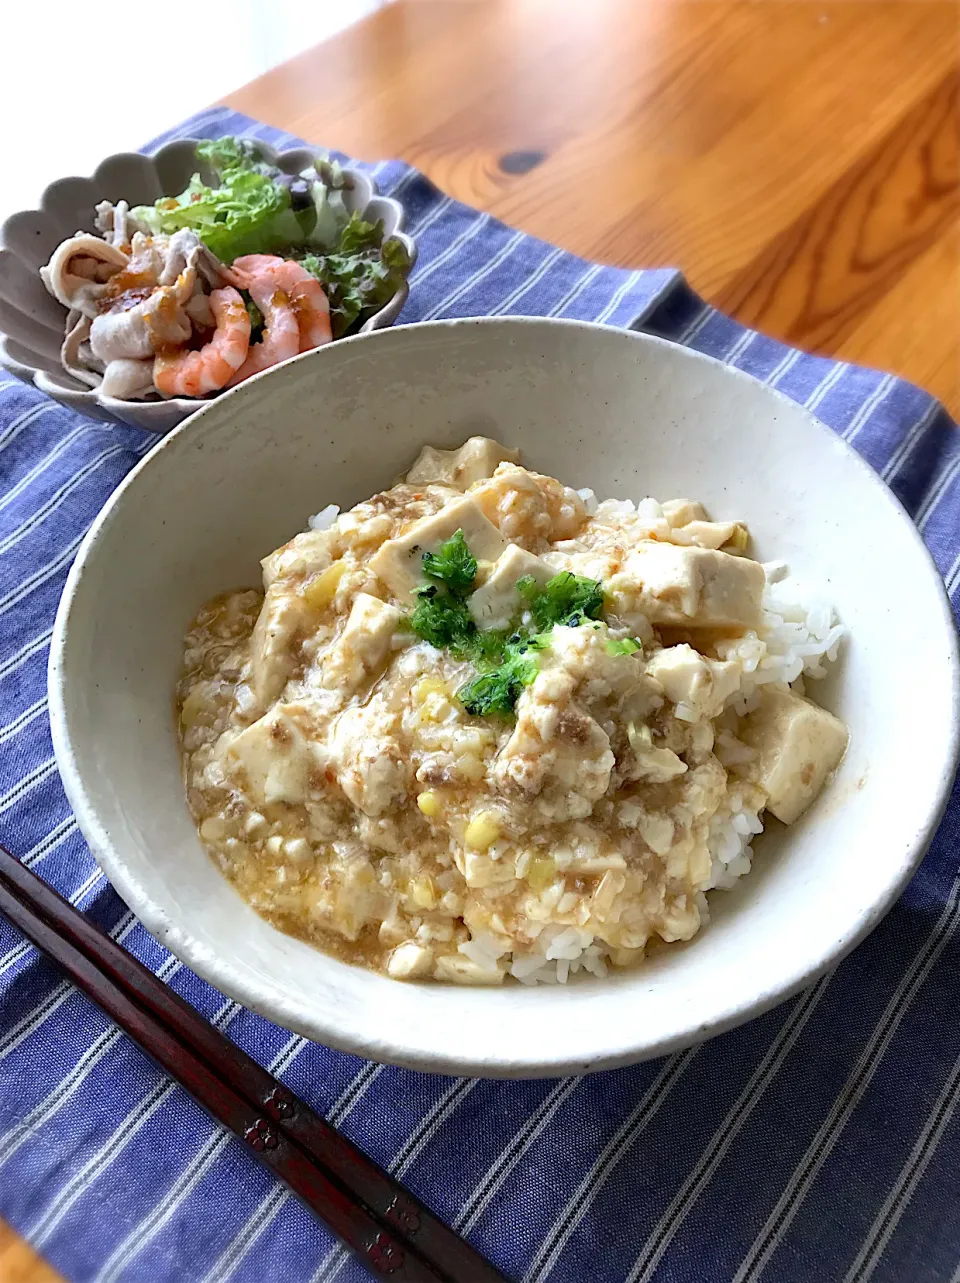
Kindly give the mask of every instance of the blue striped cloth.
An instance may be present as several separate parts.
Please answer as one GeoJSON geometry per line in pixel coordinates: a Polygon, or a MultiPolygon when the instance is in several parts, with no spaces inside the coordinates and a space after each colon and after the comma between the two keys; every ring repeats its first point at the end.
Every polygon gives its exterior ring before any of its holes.
{"type": "MultiPolygon", "coordinates": [[[[960,817],[956,796],[923,866],[894,910],[847,961],[804,993],[735,1032],[657,1062],[582,1078],[505,1083],[426,1076],[367,1063],[304,1041],[225,999],[172,958],[138,924],[98,872],[68,809],[52,757],[45,694],[45,667],[57,599],[79,541],[101,504],[153,442],[137,430],[85,421],[12,380],[0,384],[0,839],[420,1196],[519,1283],[555,1283],[960,1283],[960,1019],[960,874],[955,853],[960,817]]],[[[349,1283],[365,1276],[302,1207],[6,924],[0,924],[0,1212],[72,1281],[349,1283]]],[[[444,197],[419,174],[398,162],[370,166],[382,188],[402,198],[421,251],[404,320],[483,314],[543,314],[640,326],[735,364],[812,409],[876,467],[913,514],[954,595],[960,582],[960,438],[943,409],[922,392],[894,377],[799,353],[734,323],[697,299],[674,271],[625,271],[583,262],[444,197]]],[[[219,108],[164,136],[241,132],[285,145],[299,141],[219,108]]]]}

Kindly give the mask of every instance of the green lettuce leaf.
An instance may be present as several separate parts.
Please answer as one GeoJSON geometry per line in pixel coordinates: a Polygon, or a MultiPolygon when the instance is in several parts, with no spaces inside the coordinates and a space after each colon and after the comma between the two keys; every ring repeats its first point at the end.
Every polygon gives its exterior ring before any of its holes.
{"type": "Polygon", "coordinates": [[[402,243],[394,238],[384,239],[382,222],[368,223],[354,213],[342,230],[336,250],[326,254],[309,253],[302,258],[303,266],[321,281],[330,302],[333,337],[337,338],[357,328],[391,299],[403,285],[411,266],[409,255],[402,243]]]}
{"type": "Polygon", "coordinates": [[[132,213],[145,222],[156,232],[170,234],[182,228],[192,228],[216,256],[228,264],[241,255],[256,253],[273,253],[290,246],[300,246],[305,238],[300,223],[291,209],[289,192],[270,178],[253,170],[236,168],[226,172],[219,188],[207,187],[198,174],[194,175],[185,191],[178,196],[161,198],[152,206],[137,207],[132,213]]]}

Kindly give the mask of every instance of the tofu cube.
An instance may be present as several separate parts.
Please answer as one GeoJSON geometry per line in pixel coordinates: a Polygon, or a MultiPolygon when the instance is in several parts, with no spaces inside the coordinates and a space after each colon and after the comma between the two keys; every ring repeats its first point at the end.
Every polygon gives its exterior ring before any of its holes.
{"type": "Polygon", "coordinates": [[[659,682],[669,700],[676,705],[686,705],[693,715],[692,721],[717,716],[727,699],[738,687],[742,670],[739,663],[713,660],[702,656],[686,643],[664,649],[654,654],[647,664],[647,674],[659,682]]]}
{"type": "Polygon", "coordinates": [[[420,978],[429,975],[433,968],[433,956],[430,950],[412,941],[407,941],[397,946],[391,953],[387,961],[387,970],[389,975],[396,979],[408,980],[420,978]]]}
{"type": "Polygon", "coordinates": [[[739,733],[741,739],[756,751],[757,759],[750,774],[768,795],[767,808],[785,824],[791,824],[801,816],[818,795],[827,778],[840,763],[848,742],[848,730],[836,717],[812,702],[788,690],[768,688],[764,691],[760,707],[743,719],[739,733]]]}
{"type": "Polygon", "coordinates": [[[343,629],[320,660],[321,685],[327,690],[337,690],[346,697],[354,693],[381,669],[390,651],[394,636],[403,619],[402,611],[366,593],[358,593],[343,629]]]}
{"type": "Polygon", "coordinates": [[[473,556],[479,560],[496,562],[509,546],[496,527],[489,521],[473,498],[465,496],[447,504],[438,512],[417,522],[402,536],[385,542],[370,560],[369,567],[390,589],[399,600],[406,603],[414,590],[423,584],[422,557],[424,552],[434,552],[460,529],[473,556]]]}
{"type": "Polygon", "coordinates": [[[301,533],[262,560],[264,586],[267,590],[276,579],[291,577],[305,577],[323,570],[331,564],[333,557],[331,550],[337,539],[337,532],[330,529],[320,531],[309,530],[301,533]]]}
{"type": "Polygon", "coordinates": [[[491,439],[480,436],[470,437],[460,448],[453,450],[444,450],[429,446],[425,446],[405,478],[406,482],[412,484],[443,483],[464,491],[477,481],[492,477],[498,464],[504,461],[518,462],[520,451],[508,449],[491,439]]]}
{"type": "Polygon", "coordinates": [[[488,970],[481,967],[474,961],[462,954],[455,955],[443,955],[436,959],[433,975],[438,980],[464,985],[497,985],[502,983],[505,972],[498,968],[488,970]]]}
{"type": "Polygon", "coordinates": [[[507,629],[522,610],[522,599],[516,585],[520,578],[531,575],[540,586],[547,583],[555,573],[542,559],[516,545],[509,545],[496,562],[484,583],[468,599],[468,608],[479,629],[507,629]]]}
{"type": "Polygon", "coordinates": [[[312,631],[311,613],[307,604],[296,592],[293,586],[281,580],[273,583],[268,589],[251,640],[251,669],[249,683],[259,709],[263,710],[281,695],[297,664],[293,646],[296,635],[301,632],[306,636],[312,631]]]}
{"type": "Polygon", "coordinates": [[[661,507],[668,524],[671,528],[682,527],[694,521],[702,521],[707,519],[706,511],[701,503],[685,499],[677,499],[664,502],[661,507]]]}
{"type": "Polygon", "coordinates": [[[310,770],[320,764],[312,746],[297,724],[295,716],[297,705],[279,705],[237,735],[223,750],[223,765],[226,772],[232,774],[239,769],[245,778],[246,791],[258,804],[267,805],[280,802],[305,803],[310,791],[310,770]]]}
{"type": "Polygon", "coordinates": [[[650,541],[643,543],[632,552],[619,575],[612,582],[613,589],[635,583],[640,589],[638,607],[652,623],[678,626],[745,629],[758,627],[761,615],[761,601],[766,581],[763,567],[755,561],[715,550],[650,541]]]}

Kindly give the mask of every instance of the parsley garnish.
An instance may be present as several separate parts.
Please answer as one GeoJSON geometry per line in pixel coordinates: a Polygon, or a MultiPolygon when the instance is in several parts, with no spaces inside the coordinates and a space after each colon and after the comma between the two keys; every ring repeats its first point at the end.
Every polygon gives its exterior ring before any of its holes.
{"type": "MultiPolygon", "coordinates": [[[[599,619],[604,603],[601,583],[563,571],[540,588],[533,576],[522,576],[516,584],[535,629],[520,627],[511,634],[477,628],[466,602],[474,587],[478,566],[460,529],[434,553],[426,552],[422,556],[424,576],[431,582],[417,591],[417,603],[410,621],[413,631],[427,642],[475,665],[480,674],[456,693],[466,711],[477,716],[510,716],[524,687],[532,683],[539,669],[534,653],[549,646],[549,632],[555,625],[579,626],[589,619],[599,619]]],[[[628,653],[640,647],[628,640],[610,644],[622,648],[615,653],[628,653]]]]}
{"type": "Polygon", "coordinates": [[[628,637],[621,639],[612,639],[607,641],[605,649],[610,656],[622,655],[630,655],[642,649],[642,644],[633,638],[628,637]]]}
{"type": "Polygon", "coordinates": [[[513,713],[516,702],[525,686],[530,685],[539,671],[534,652],[546,649],[550,638],[540,635],[528,636],[522,633],[515,633],[503,644],[502,657],[499,664],[459,689],[457,696],[467,712],[479,716],[501,715],[508,716],[513,713]]]}
{"type": "Polygon", "coordinates": [[[603,608],[603,588],[600,582],[564,571],[551,578],[541,591],[531,576],[526,576],[518,581],[518,589],[526,600],[531,614],[540,631],[545,631],[558,624],[566,624],[572,627],[579,626],[586,618],[599,619],[603,608]]]}
{"type": "Polygon", "coordinates": [[[461,598],[470,593],[477,575],[478,563],[476,559],[470,552],[461,529],[442,545],[436,554],[425,552],[422,557],[424,576],[446,586],[454,597],[461,598]]]}

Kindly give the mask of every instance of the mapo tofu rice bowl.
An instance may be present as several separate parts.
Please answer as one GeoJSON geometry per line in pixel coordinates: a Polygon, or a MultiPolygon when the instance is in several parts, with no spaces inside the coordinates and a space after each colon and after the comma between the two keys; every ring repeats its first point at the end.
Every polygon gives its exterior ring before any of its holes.
{"type": "Polygon", "coordinates": [[[327,506],[304,531],[263,560],[263,588],[226,592],[203,607],[187,632],[177,706],[187,800],[205,849],[247,902],[274,925],[342,959],[400,980],[479,985],[558,983],[640,965],[652,952],[695,937],[709,921],[709,900],[751,872],[754,843],[769,815],[790,826],[815,802],[846,751],[847,728],[815,701],[816,683],[842,650],[843,629],[830,606],[807,598],[781,565],[752,559],[747,513],[709,513],[693,498],[602,499],[525,468],[517,450],[474,436],[454,451],[425,447],[400,482],[344,513],[327,506]]]}

